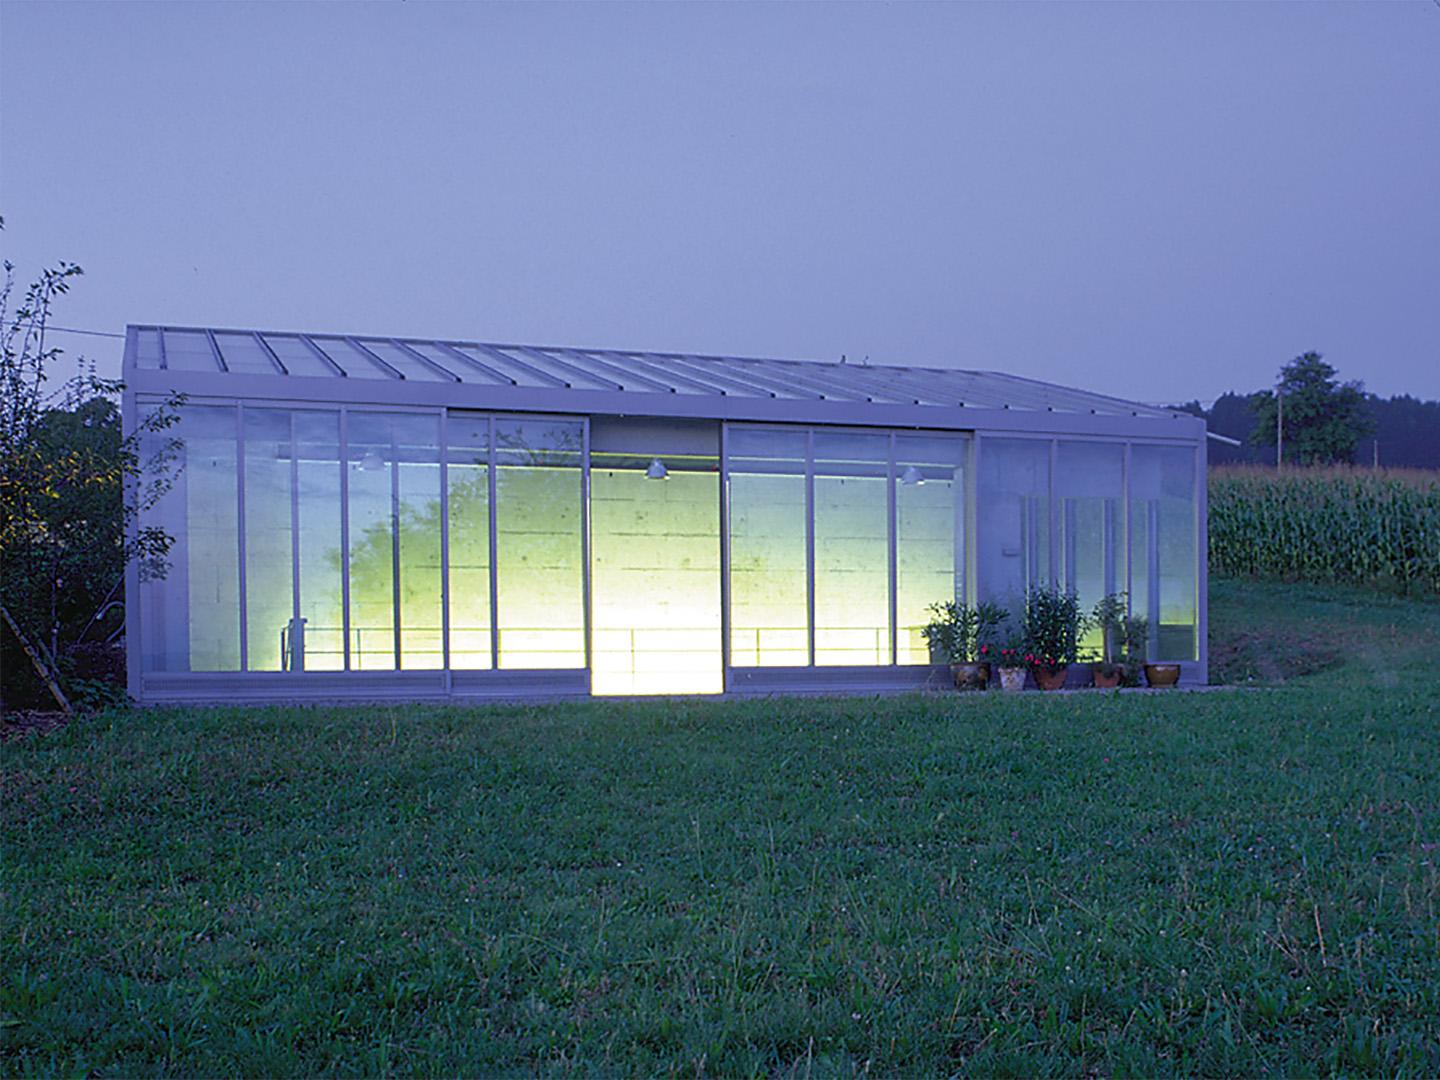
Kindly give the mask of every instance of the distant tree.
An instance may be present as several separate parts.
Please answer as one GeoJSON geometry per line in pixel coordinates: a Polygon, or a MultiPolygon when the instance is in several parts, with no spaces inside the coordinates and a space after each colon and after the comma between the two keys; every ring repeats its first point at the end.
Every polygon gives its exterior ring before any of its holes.
{"type": "Polygon", "coordinates": [[[1358,443],[1370,430],[1363,385],[1356,381],[1341,383],[1336,379],[1336,369],[1315,352],[1307,352],[1281,367],[1278,396],[1284,399],[1277,404],[1277,391],[1267,390],[1251,395],[1250,404],[1255,420],[1249,442],[1260,447],[1275,447],[1277,432],[1277,413],[1283,426],[1282,441],[1283,461],[1305,465],[1343,463],[1352,460],[1358,443]]]}
{"type": "MultiPolygon", "coordinates": [[[[12,312],[13,265],[6,260],[0,298],[0,625],[0,638],[10,636],[59,708],[70,712],[71,658],[79,645],[111,634],[121,603],[125,566],[137,559],[145,575],[163,575],[170,538],[157,528],[139,527],[137,518],[168,489],[178,446],[170,439],[146,461],[140,456],[141,437],[167,429],[175,421],[174,401],[140,420],[134,433],[124,437],[114,399],[122,385],[84,370],[53,391],[47,390],[48,370],[60,351],[45,342],[51,308],[82,270],[69,262],[44,271],[12,312]]],[[[0,693],[11,694],[17,681],[16,664],[5,663],[0,693]]]]}

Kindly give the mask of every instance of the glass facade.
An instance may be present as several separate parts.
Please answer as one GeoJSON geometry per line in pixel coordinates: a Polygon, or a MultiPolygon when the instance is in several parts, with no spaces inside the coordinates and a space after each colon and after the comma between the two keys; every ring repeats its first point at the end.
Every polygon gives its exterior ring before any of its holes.
{"type": "Polygon", "coordinates": [[[719,525],[719,463],[713,455],[591,453],[592,692],[597,694],[716,693],[723,689],[719,525]],[[651,466],[661,459],[663,472],[651,466]]]}
{"type": "Polygon", "coordinates": [[[732,428],[727,443],[729,478],[729,547],[731,626],[730,662],[734,666],[804,666],[810,661],[807,521],[810,517],[807,469],[809,435],[806,431],[732,428]]]}
{"type": "Polygon", "coordinates": [[[1129,592],[1132,610],[1150,618],[1152,659],[1199,658],[1199,529],[1195,446],[768,424],[726,424],[723,460],[716,452],[720,424],[691,424],[689,448],[653,449],[645,438],[681,438],[683,431],[607,419],[601,449],[592,453],[585,419],[433,409],[245,405],[182,405],[178,425],[146,443],[151,451],[178,437],[183,470],[145,519],[175,537],[166,578],[139,582],[140,667],[147,672],[586,670],[593,693],[711,693],[725,688],[725,650],[732,669],[927,665],[930,659],[921,631],[935,602],[992,600],[1018,609],[1028,588],[1051,582],[1076,592],[1087,610],[1106,593],[1129,592]]]}
{"type": "Polygon", "coordinates": [[[1136,445],[1131,448],[1130,474],[1130,519],[1134,538],[1131,547],[1133,561],[1131,601],[1132,610],[1147,617],[1150,630],[1150,657],[1157,660],[1195,660],[1198,655],[1197,505],[1195,492],[1196,452],[1190,447],[1136,445]]]}
{"type": "Polygon", "coordinates": [[[920,630],[930,621],[929,605],[941,600],[965,597],[966,474],[969,440],[949,436],[896,435],[894,465],[896,508],[896,611],[897,631],[896,662],[900,664],[929,664],[929,650],[920,630]]]}
{"type": "Polygon", "coordinates": [[[584,593],[583,422],[543,418],[504,418],[495,421],[497,616],[500,667],[523,669],[582,668],[586,666],[584,593]]]}
{"type": "Polygon", "coordinates": [[[892,641],[889,598],[889,536],[888,481],[889,435],[834,433],[818,430],[813,433],[815,661],[816,665],[877,665],[891,662],[892,641]]]}

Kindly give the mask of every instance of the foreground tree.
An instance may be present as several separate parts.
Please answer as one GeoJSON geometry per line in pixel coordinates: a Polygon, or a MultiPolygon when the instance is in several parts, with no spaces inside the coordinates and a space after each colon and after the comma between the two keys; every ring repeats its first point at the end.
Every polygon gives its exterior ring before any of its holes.
{"type": "Polygon", "coordinates": [[[1352,459],[1357,443],[1371,431],[1362,382],[1338,382],[1335,368],[1324,361],[1320,353],[1310,351],[1299,356],[1282,367],[1277,389],[1258,392],[1249,399],[1255,422],[1249,441],[1256,446],[1274,448],[1277,443],[1277,427],[1282,451],[1281,461],[1305,465],[1345,463],[1352,459]]]}
{"type": "MultiPolygon", "coordinates": [[[[78,265],[63,262],[41,274],[11,311],[14,266],[6,259],[0,298],[0,620],[58,707],[71,712],[71,660],[78,646],[117,635],[125,567],[136,559],[144,576],[163,575],[171,539],[158,529],[139,527],[139,516],[169,489],[178,445],[162,438],[160,449],[141,460],[141,437],[165,431],[176,419],[173,402],[142,419],[134,433],[123,437],[116,399],[121,383],[97,378],[92,367],[49,390],[49,373],[61,352],[45,340],[52,307],[82,272],[78,265]]],[[[9,694],[18,680],[7,663],[0,692],[9,694]]]]}

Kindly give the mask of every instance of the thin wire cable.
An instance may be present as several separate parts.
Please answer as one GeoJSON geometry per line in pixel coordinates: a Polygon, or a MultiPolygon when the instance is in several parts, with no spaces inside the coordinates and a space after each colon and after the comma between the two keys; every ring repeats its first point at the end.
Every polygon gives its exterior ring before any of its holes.
{"type": "Polygon", "coordinates": [[[58,326],[51,324],[46,326],[47,333],[51,331],[119,339],[124,339],[125,335],[121,333],[99,331],[58,326]]]}

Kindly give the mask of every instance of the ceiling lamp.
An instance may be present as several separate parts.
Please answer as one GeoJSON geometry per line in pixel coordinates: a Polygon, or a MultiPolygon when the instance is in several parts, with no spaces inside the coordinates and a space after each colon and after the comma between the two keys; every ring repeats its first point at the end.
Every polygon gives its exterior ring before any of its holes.
{"type": "Polygon", "coordinates": [[[647,469],[645,474],[647,479],[652,480],[665,480],[668,475],[668,471],[662,461],[657,456],[647,469]]]}
{"type": "Polygon", "coordinates": [[[917,466],[911,465],[906,468],[902,474],[901,479],[901,484],[909,486],[918,486],[924,484],[924,478],[917,466]]]}

